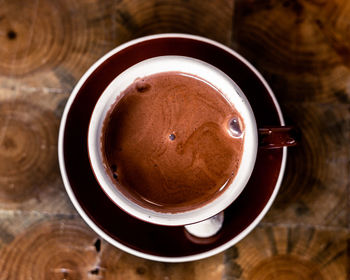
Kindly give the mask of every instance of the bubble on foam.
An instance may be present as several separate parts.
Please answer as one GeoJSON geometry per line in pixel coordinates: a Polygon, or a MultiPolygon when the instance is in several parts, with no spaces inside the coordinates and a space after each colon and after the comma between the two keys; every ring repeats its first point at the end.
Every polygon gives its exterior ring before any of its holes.
{"type": "Polygon", "coordinates": [[[113,172],[113,178],[117,181],[119,181],[118,174],[115,172],[113,172]]]}
{"type": "Polygon", "coordinates": [[[117,170],[117,166],[116,164],[112,164],[111,166],[112,174],[113,178],[117,181],[119,181],[117,170]]]}
{"type": "Polygon", "coordinates": [[[231,136],[235,138],[240,138],[243,134],[242,124],[239,118],[235,116],[236,117],[232,117],[228,122],[228,129],[231,136]]]}
{"type": "Polygon", "coordinates": [[[136,90],[141,93],[148,91],[151,87],[151,85],[150,84],[146,82],[142,79],[143,80],[137,80],[135,86],[136,90]]]}
{"type": "Polygon", "coordinates": [[[173,133],[172,132],[169,136],[169,139],[172,141],[174,141],[176,137],[177,136],[173,133]]]}

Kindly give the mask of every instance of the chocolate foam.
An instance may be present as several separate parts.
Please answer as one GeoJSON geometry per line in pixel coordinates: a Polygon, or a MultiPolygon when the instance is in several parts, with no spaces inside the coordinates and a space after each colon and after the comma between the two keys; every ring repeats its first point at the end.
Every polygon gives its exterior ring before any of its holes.
{"type": "Polygon", "coordinates": [[[244,130],[242,119],[232,104],[227,101],[219,91],[208,83],[194,76],[178,72],[165,72],[138,79],[123,92],[121,98],[111,107],[104,122],[101,139],[102,154],[106,170],[118,189],[127,197],[141,206],[161,212],[175,212],[191,210],[207,203],[217,197],[234,178],[238,170],[243,150],[244,135],[239,138],[232,137],[228,130],[229,121],[234,117],[238,118],[244,130]]]}

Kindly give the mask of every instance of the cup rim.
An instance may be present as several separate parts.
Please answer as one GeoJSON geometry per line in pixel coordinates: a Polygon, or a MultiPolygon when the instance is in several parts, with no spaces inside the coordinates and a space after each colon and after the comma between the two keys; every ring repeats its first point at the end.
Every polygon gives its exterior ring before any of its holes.
{"type": "Polygon", "coordinates": [[[178,226],[196,223],[207,219],[217,214],[225,209],[234,202],[234,201],[244,189],[253,171],[256,159],[258,142],[257,129],[254,113],[247,98],[239,87],[232,79],[219,69],[210,64],[197,59],[184,56],[174,55],[167,55],[165,56],[159,56],[147,59],[135,64],[116,76],[103,92],[96,103],[89,122],[87,142],[88,146],[88,154],[92,170],[98,183],[107,196],[120,208],[130,215],[149,223],[167,226],[178,226]],[[174,212],[163,212],[144,207],[134,202],[130,199],[117,188],[112,180],[107,174],[103,162],[103,158],[100,145],[103,122],[112,105],[120,99],[123,92],[136,78],[171,71],[182,71],[187,74],[194,75],[205,80],[220,91],[223,95],[235,108],[243,118],[245,129],[243,152],[238,170],[234,178],[225,189],[223,192],[208,202],[188,211],[174,212]]]}
{"type": "Polygon", "coordinates": [[[236,58],[247,66],[261,82],[269,94],[274,105],[281,125],[285,125],[283,115],[274,93],[266,81],[254,66],[243,57],[235,51],[220,43],[204,37],[195,35],[179,33],[165,33],[142,37],[129,41],[121,45],[110,51],[94,63],[85,73],[80,79],[74,88],[67,102],[61,119],[58,140],[58,153],[59,165],[64,185],[68,195],[74,206],[80,215],[84,220],[95,232],[109,243],[122,250],[133,255],[147,259],[157,261],[174,263],[181,262],[194,261],[215,255],[227,249],[238,242],[246,236],[253,230],[266,214],[275,199],[280,188],[285,170],[287,157],[287,147],[282,148],[282,156],[280,169],[273,192],[262,210],[256,218],[242,231],[229,241],[213,249],[200,253],[187,256],[177,257],[165,257],[142,252],[134,248],[129,247],[114,239],[101,229],[94,221],[84,210],[74,193],[66,170],[64,158],[64,136],[68,115],[74,101],[81,88],[94,71],[102,64],[105,59],[131,46],[148,40],[166,38],[183,38],[197,41],[209,44],[221,49],[236,58]]]}

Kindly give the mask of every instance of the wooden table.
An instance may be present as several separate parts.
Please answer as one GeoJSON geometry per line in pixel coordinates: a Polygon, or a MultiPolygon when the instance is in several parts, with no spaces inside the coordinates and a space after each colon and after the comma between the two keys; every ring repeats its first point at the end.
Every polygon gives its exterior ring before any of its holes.
{"type": "Polygon", "coordinates": [[[273,279],[349,279],[350,229],[349,179],[350,173],[350,1],[344,0],[201,0],[55,0],[0,0],[0,280],[36,279],[228,279],[268,280],[273,279]],[[120,251],[103,241],[85,224],[72,206],[64,189],[57,164],[57,139],[59,123],[65,104],[75,83],[94,61],[111,49],[133,38],[161,32],[180,32],[202,35],[226,44],[241,53],[261,71],[271,85],[281,105],[288,123],[301,129],[303,137],[300,146],[289,150],[286,174],[279,194],[272,208],[257,228],[242,241],[222,254],[197,262],[178,264],[158,263],[141,259],[120,251]]]}

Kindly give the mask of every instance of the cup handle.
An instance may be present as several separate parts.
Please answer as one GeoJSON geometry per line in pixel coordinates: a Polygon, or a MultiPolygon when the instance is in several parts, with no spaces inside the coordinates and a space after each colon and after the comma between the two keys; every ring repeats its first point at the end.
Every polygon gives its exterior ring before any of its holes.
{"type": "Polygon", "coordinates": [[[268,149],[275,149],[284,147],[288,147],[297,145],[300,133],[294,127],[290,126],[280,126],[282,127],[277,127],[259,128],[258,130],[259,144],[259,148],[268,149]]]}

